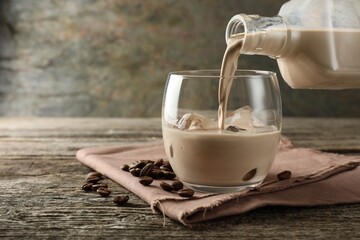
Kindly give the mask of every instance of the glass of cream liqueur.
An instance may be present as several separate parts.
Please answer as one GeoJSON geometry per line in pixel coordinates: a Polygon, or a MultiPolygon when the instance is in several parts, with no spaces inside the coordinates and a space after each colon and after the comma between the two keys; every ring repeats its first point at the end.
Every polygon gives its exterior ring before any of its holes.
{"type": "Polygon", "coordinates": [[[198,71],[189,71],[173,72],[169,74],[164,92],[162,112],[162,131],[166,155],[177,177],[187,186],[195,190],[220,193],[237,191],[258,186],[266,177],[274,160],[280,138],[282,117],[281,104],[281,98],[276,74],[272,72],[249,70],[236,71],[230,76],[222,75],[220,70],[200,70],[198,71]]]}

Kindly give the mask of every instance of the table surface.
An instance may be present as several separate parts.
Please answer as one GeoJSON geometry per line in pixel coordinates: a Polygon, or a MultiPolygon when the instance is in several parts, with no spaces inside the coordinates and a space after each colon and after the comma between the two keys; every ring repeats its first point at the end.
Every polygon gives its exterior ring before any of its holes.
{"type": "MultiPolygon", "coordinates": [[[[129,204],[123,207],[116,207],[110,198],[102,198],[93,193],[85,193],[81,189],[85,176],[90,170],[75,159],[75,151],[83,147],[149,142],[161,139],[161,127],[159,119],[79,118],[0,118],[0,238],[53,239],[135,239],[169,239],[211,239],[215,238],[236,239],[271,238],[302,239],[326,238],[337,239],[360,239],[360,204],[317,207],[266,207],[241,215],[214,220],[194,229],[190,229],[174,221],[152,212],[149,205],[124,188],[107,179],[113,193],[125,193],[130,195],[129,204]]],[[[314,148],[326,151],[350,155],[360,155],[360,119],[325,119],[303,118],[284,118],[283,134],[289,137],[297,146],[314,148]]]]}

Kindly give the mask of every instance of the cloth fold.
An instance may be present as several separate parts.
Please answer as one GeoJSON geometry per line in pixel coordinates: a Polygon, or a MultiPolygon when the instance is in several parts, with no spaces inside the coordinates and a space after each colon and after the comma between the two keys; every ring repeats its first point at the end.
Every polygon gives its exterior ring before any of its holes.
{"type": "Polygon", "coordinates": [[[188,226],[192,226],[211,219],[244,213],[258,207],[279,205],[284,206],[309,206],[354,203],[360,202],[360,157],[354,156],[347,156],[330,153],[326,153],[310,149],[294,147],[287,138],[282,137],[280,142],[275,160],[267,177],[261,185],[255,189],[249,189],[233,193],[221,194],[198,192],[190,199],[185,199],[174,193],[164,191],[159,187],[160,180],[156,180],[149,186],[144,186],[139,183],[137,178],[120,169],[121,165],[128,164],[141,159],[155,160],[161,158],[166,158],[162,142],[150,144],[116,146],[112,147],[100,147],[80,149],[77,153],[77,159],[84,164],[112,179],[137,195],[148,203],[154,211],[159,212],[188,226]],[[293,173],[290,179],[279,181],[276,174],[289,169],[293,173]]]}

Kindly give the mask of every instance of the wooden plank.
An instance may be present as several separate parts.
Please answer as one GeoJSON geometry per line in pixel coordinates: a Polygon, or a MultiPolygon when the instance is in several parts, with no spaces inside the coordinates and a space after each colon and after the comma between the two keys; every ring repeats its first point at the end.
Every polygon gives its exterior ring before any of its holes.
{"type": "MultiPolygon", "coordinates": [[[[0,142],[4,141],[8,142],[10,138],[15,141],[27,141],[28,137],[35,141],[49,141],[49,139],[56,139],[62,141],[76,140],[78,143],[86,141],[100,145],[104,142],[104,144],[109,144],[112,142],[128,142],[149,141],[161,139],[161,124],[159,118],[139,119],[97,118],[0,118],[0,142]]],[[[353,152],[360,151],[360,119],[356,118],[351,119],[311,118],[285,118],[283,126],[283,134],[291,139],[297,146],[304,147],[310,147],[326,151],[353,152]]]]}
{"type": "Polygon", "coordinates": [[[323,118],[284,118],[283,134],[291,139],[297,147],[308,147],[326,151],[341,152],[360,152],[360,119],[356,118],[349,119],[323,118]]]}
{"type": "MultiPolygon", "coordinates": [[[[79,188],[85,176],[77,170],[76,174],[64,173],[58,173],[34,177],[26,176],[13,178],[9,177],[0,181],[2,205],[7,207],[1,207],[0,236],[5,237],[23,238],[30,236],[40,238],[53,237],[96,238],[117,239],[138,237],[166,239],[170,237],[177,239],[183,239],[196,235],[195,239],[207,239],[220,238],[231,239],[260,237],[277,238],[325,238],[338,239],[346,237],[360,237],[359,233],[355,230],[359,227],[360,205],[348,205],[333,207],[298,208],[270,207],[259,209],[241,216],[232,217],[207,223],[197,229],[190,231],[176,222],[166,219],[163,228],[163,217],[152,213],[148,206],[134,195],[130,194],[130,203],[124,207],[117,207],[107,198],[102,198],[93,193],[84,193],[79,188]]],[[[113,193],[129,193],[129,192],[109,181],[113,193]]]]}
{"type": "MultiPolygon", "coordinates": [[[[78,148],[100,145],[110,145],[156,141],[161,141],[161,127],[159,119],[28,119],[0,118],[0,238],[15,239],[62,239],[66,238],[83,239],[131,239],[135,238],[144,239],[189,239],[240,239],[266,238],[273,239],[283,238],[298,239],[330,238],[335,239],[353,239],[360,238],[360,208],[359,204],[325,207],[301,208],[275,207],[267,207],[242,215],[209,222],[194,230],[190,230],[178,223],[168,219],[164,219],[161,215],[153,214],[148,205],[127,190],[107,179],[113,193],[127,193],[130,197],[129,204],[123,207],[116,207],[109,198],[102,198],[93,193],[85,193],[80,188],[89,169],[75,160],[75,152],[78,148]]],[[[359,151],[359,135],[357,131],[360,127],[358,119],[298,119],[292,118],[284,120],[284,133],[298,145],[343,151],[344,152],[359,151]]]]}

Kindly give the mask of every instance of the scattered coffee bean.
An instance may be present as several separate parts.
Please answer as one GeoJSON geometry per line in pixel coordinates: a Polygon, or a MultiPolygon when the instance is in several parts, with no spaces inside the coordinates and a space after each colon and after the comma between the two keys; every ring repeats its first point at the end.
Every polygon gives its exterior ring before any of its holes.
{"type": "Polygon", "coordinates": [[[129,199],[129,196],[124,194],[122,195],[117,195],[113,197],[113,202],[119,206],[123,206],[129,199]]]}
{"type": "Polygon", "coordinates": [[[104,197],[108,197],[110,195],[111,191],[106,188],[101,187],[97,189],[97,193],[101,196],[104,197]]]}
{"type": "MultiPolygon", "coordinates": [[[[129,172],[134,176],[139,177],[148,176],[153,178],[154,179],[161,179],[161,178],[170,180],[175,178],[176,176],[172,169],[170,164],[169,161],[164,161],[163,159],[159,159],[155,161],[149,160],[138,160],[130,164],[129,168],[129,172]]],[[[123,165],[122,170],[127,169],[127,167],[123,165]]]]}
{"type": "Polygon", "coordinates": [[[131,164],[129,167],[130,171],[131,169],[135,169],[137,168],[141,169],[148,163],[144,162],[147,160],[139,160],[141,161],[137,161],[131,164]]]}
{"type": "Polygon", "coordinates": [[[228,131],[237,132],[242,131],[246,131],[246,129],[235,126],[230,126],[225,129],[228,131]]]}
{"type": "Polygon", "coordinates": [[[101,178],[97,176],[91,176],[87,178],[86,181],[91,183],[95,183],[94,184],[98,182],[100,179],[101,181],[101,178]]]}
{"type": "Polygon", "coordinates": [[[98,184],[93,184],[92,187],[93,190],[97,190],[99,188],[108,188],[108,184],[104,183],[96,183],[98,184]]]}
{"type": "Polygon", "coordinates": [[[167,167],[163,165],[164,166],[160,166],[160,169],[163,170],[167,171],[171,171],[170,168],[167,167]]]}
{"type": "Polygon", "coordinates": [[[163,172],[161,170],[153,169],[149,174],[149,176],[155,179],[159,179],[163,177],[163,172]]]}
{"type": "Polygon", "coordinates": [[[83,190],[86,191],[91,191],[92,189],[93,184],[91,183],[85,183],[82,187],[83,190]]]}
{"type": "Polygon", "coordinates": [[[149,162],[151,163],[148,163],[141,169],[140,174],[139,176],[142,177],[142,176],[146,176],[152,171],[153,167],[153,163],[149,162]]]}
{"type": "Polygon", "coordinates": [[[257,172],[257,168],[255,168],[253,169],[247,173],[246,173],[242,179],[244,181],[248,181],[252,179],[256,174],[257,172]]]}
{"type": "Polygon", "coordinates": [[[133,168],[135,169],[130,169],[130,172],[133,176],[138,177],[140,175],[141,169],[139,168],[133,168]]]}
{"type": "Polygon", "coordinates": [[[95,177],[93,176],[100,178],[102,178],[102,174],[98,172],[91,172],[87,174],[86,179],[90,178],[91,177],[95,177]]]}
{"type": "Polygon", "coordinates": [[[161,182],[160,185],[160,187],[164,190],[169,192],[172,191],[172,186],[169,184],[165,182],[161,182]]]}
{"type": "Polygon", "coordinates": [[[170,180],[175,178],[176,177],[175,173],[168,171],[163,171],[164,178],[170,180]]]}
{"type": "Polygon", "coordinates": [[[185,197],[189,198],[193,196],[194,195],[194,191],[191,189],[182,189],[178,191],[178,193],[181,197],[185,197]]]}
{"type": "Polygon", "coordinates": [[[128,166],[130,165],[125,164],[121,166],[121,168],[123,171],[127,171],[128,172],[130,167],[128,166]]]}
{"type": "Polygon", "coordinates": [[[280,181],[284,180],[289,179],[291,178],[292,172],[287,170],[285,171],[284,171],[278,174],[277,175],[278,180],[280,181]]]}
{"type": "Polygon", "coordinates": [[[163,164],[163,159],[159,159],[155,161],[154,165],[158,167],[162,166],[163,164]]]}
{"type": "Polygon", "coordinates": [[[157,171],[159,170],[154,169],[150,172],[149,172],[148,176],[154,178],[152,179],[157,179],[157,171]]]}
{"type": "Polygon", "coordinates": [[[171,166],[169,162],[170,161],[164,161],[162,166],[165,168],[170,169],[168,170],[173,171],[171,166]]]}
{"type": "Polygon", "coordinates": [[[164,178],[164,174],[163,171],[160,170],[157,172],[158,176],[159,179],[164,178]]]}
{"type": "Polygon", "coordinates": [[[175,191],[178,191],[182,189],[183,187],[183,183],[180,181],[174,181],[173,183],[172,181],[171,187],[172,185],[172,189],[175,191]]]}
{"type": "Polygon", "coordinates": [[[150,185],[153,181],[153,178],[148,176],[143,176],[139,178],[139,181],[142,185],[146,186],[150,185]]]}

